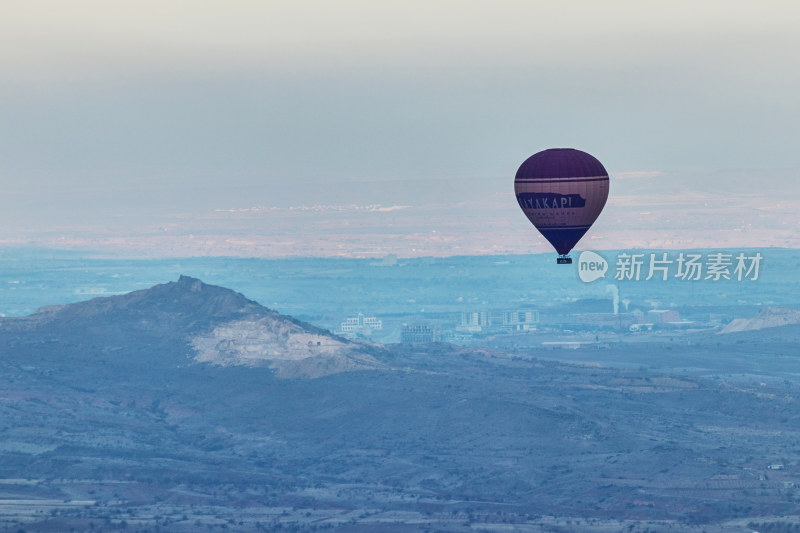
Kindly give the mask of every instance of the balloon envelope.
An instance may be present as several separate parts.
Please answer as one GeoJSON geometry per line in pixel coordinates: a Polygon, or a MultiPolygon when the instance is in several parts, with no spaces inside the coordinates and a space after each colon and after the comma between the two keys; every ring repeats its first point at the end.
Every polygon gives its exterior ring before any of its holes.
{"type": "Polygon", "coordinates": [[[515,192],[520,207],[531,222],[552,245],[560,255],[567,255],[588,230],[601,212],[607,200],[609,188],[609,176],[602,164],[594,157],[586,152],[569,148],[556,148],[538,152],[524,161],[517,171],[515,179],[515,192]]]}

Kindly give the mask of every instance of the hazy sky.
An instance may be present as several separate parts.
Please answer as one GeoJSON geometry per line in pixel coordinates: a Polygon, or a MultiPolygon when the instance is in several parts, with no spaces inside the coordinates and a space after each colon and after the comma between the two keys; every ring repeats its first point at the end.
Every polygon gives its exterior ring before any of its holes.
{"type": "MultiPolygon", "coordinates": [[[[667,235],[690,235],[670,222],[658,206],[673,199],[671,222],[682,199],[711,194],[711,222],[723,227],[747,224],[737,215],[736,193],[746,199],[750,180],[758,182],[759,208],[769,211],[774,201],[778,218],[767,218],[765,226],[785,229],[779,245],[798,245],[796,220],[791,222],[800,204],[800,1],[73,1],[4,0],[0,3],[0,243],[157,247],[161,254],[188,235],[213,235],[212,243],[227,242],[232,227],[266,243],[272,238],[265,220],[251,217],[278,207],[352,204],[354,220],[373,212],[363,206],[441,206],[435,224],[419,231],[449,231],[457,238],[474,223],[449,205],[493,198],[496,216],[517,207],[511,194],[513,175],[521,161],[534,152],[553,146],[571,146],[594,153],[618,181],[613,182],[606,231],[638,223],[642,213],[663,232],[639,236],[648,245],[669,244],[667,235]],[[250,218],[220,215],[224,210],[259,207],[250,218]],[[724,221],[712,218],[715,207],[725,203],[724,221]],[[164,234],[175,233],[173,244],[163,245],[164,234]],[[426,180],[441,184],[426,190],[426,180]]],[[[182,245],[179,253],[247,253],[247,244],[238,249],[182,245]]],[[[302,234],[303,223],[270,220],[290,233],[302,234]]],[[[516,211],[501,223],[516,229],[526,218],[516,211]]],[[[367,249],[381,238],[379,229],[360,245],[367,249]]],[[[404,255],[412,252],[399,243],[389,250],[404,255]]],[[[325,210],[315,210],[315,223],[325,223],[325,210]]],[[[734,235],[720,245],[739,245],[734,235]]],[[[543,241],[517,251],[536,251],[543,241]]],[[[436,252],[448,255],[446,242],[436,252]]]]}

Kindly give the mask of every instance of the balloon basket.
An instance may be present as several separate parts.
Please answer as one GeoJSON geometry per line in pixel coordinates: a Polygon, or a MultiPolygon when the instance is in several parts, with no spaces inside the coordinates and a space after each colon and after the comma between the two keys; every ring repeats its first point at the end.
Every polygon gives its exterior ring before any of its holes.
{"type": "Polygon", "coordinates": [[[567,255],[559,255],[557,259],[557,264],[572,264],[572,258],[567,255]]]}

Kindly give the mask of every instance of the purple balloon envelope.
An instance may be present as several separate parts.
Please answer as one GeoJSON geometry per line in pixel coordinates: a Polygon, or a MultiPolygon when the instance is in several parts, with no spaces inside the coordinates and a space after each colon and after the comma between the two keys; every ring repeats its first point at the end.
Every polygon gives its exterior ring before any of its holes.
{"type": "Polygon", "coordinates": [[[562,256],[567,255],[589,229],[601,212],[607,200],[609,189],[609,176],[602,164],[594,157],[586,152],[569,148],[553,148],[536,153],[523,162],[516,173],[515,182],[515,192],[520,207],[531,222],[562,256]]]}

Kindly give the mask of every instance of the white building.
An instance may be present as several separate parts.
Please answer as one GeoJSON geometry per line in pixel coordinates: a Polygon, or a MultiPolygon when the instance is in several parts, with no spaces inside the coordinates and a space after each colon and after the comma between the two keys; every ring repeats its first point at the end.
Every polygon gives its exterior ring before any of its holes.
{"type": "Polygon", "coordinates": [[[373,316],[369,317],[364,315],[363,313],[359,313],[356,317],[348,317],[340,326],[340,333],[349,337],[354,337],[358,335],[368,336],[374,331],[382,329],[382,321],[373,316]]]}
{"type": "Polygon", "coordinates": [[[475,333],[495,331],[505,331],[509,332],[518,331],[528,331],[536,329],[536,325],[539,321],[539,312],[535,310],[509,310],[505,311],[480,311],[462,312],[460,324],[456,328],[456,332],[475,333]]]}
{"type": "Polygon", "coordinates": [[[502,328],[507,331],[529,331],[536,328],[536,325],[539,321],[539,311],[523,310],[518,310],[516,311],[504,311],[502,314],[502,328]]]}
{"type": "Polygon", "coordinates": [[[489,328],[492,324],[491,315],[486,311],[474,311],[472,312],[461,312],[461,324],[456,327],[456,331],[461,332],[470,332],[468,333],[480,332],[489,328]]]}

